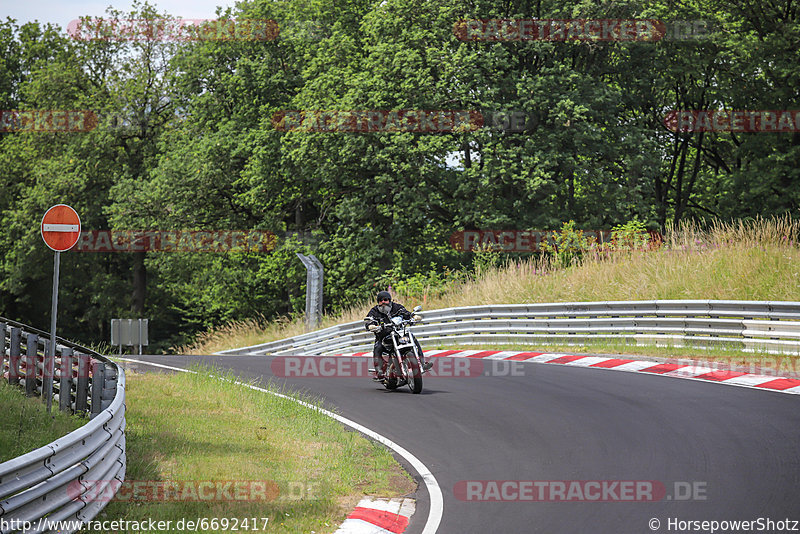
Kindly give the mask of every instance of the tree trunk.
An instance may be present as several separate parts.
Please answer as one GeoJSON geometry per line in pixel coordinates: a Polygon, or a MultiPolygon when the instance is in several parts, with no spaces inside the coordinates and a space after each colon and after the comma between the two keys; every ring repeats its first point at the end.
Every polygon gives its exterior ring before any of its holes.
{"type": "Polygon", "coordinates": [[[146,267],[144,263],[145,257],[145,252],[135,252],[133,260],[133,289],[131,311],[139,318],[143,318],[145,310],[146,294],[147,278],[146,267]]]}
{"type": "Polygon", "coordinates": [[[680,152],[680,163],[679,163],[676,175],[677,181],[676,180],[675,205],[675,211],[673,219],[673,224],[677,226],[679,222],[682,211],[683,191],[682,193],[683,185],[683,177],[685,170],[686,157],[688,152],[688,142],[689,138],[687,137],[681,145],[680,152]]]}
{"type": "Polygon", "coordinates": [[[301,199],[295,204],[295,226],[297,231],[301,233],[304,229],[305,221],[303,210],[303,204],[301,199]]]}
{"type": "Polygon", "coordinates": [[[700,132],[698,138],[696,149],[696,155],[692,172],[688,185],[680,203],[676,205],[676,209],[675,220],[676,224],[682,217],[684,210],[688,206],[691,194],[693,190],[699,171],[702,158],[702,148],[704,132],[700,132]]]}

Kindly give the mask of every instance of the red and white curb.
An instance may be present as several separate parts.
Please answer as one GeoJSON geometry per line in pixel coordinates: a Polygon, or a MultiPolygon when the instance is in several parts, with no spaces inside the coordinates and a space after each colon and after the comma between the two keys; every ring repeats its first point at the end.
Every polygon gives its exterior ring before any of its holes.
{"type": "MultiPolygon", "coordinates": [[[[553,364],[655,374],[669,377],[693,379],[792,394],[800,394],[800,379],[749,373],[716,366],[714,362],[668,363],[612,357],[571,355],[563,353],[553,353],[477,350],[424,350],[425,357],[451,357],[515,361],[553,364]]],[[[372,352],[355,352],[338,356],[372,356],[372,352]]]]}
{"type": "Polygon", "coordinates": [[[413,499],[404,498],[398,499],[381,499],[363,498],[334,534],[399,534],[404,532],[415,509],[415,503],[413,499]]]}

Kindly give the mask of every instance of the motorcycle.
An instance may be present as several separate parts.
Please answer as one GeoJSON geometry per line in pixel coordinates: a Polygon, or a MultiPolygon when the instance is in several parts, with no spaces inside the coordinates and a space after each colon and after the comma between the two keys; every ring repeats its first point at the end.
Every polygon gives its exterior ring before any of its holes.
{"type": "MultiPolygon", "coordinates": [[[[416,322],[411,319],[407,319],[397,316],[391,318],[390,323],[378,323],[382,329],[389,329],[389,333],[382,340],[382,351],[381,356],[383,360],[384,378],[382,382],[386,389],[393,390],[407,384],[412,393],[417,394],[422,391],[422,376],[423,372],[415,338],[408,328],[416,322]]],[[[422,306],[416,306],[413,310],[414,314],[421,310],[422,306]]],[[[368,316],[364,321],[371,322],[376,322],[368,316]]]]}

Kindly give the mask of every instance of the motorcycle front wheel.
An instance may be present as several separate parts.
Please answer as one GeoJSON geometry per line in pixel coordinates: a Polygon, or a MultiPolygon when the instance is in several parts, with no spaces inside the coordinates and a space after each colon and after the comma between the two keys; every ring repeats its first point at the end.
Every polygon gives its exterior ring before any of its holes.
{"type": "Polygon", "coordinates": [[[402,360],[403,370],[406,377],[409,388],[414,394],[419,394],[422,390],[422,375],[418,359],[415,356],[413,350],[409,350],[402,354],[402,360]]]}

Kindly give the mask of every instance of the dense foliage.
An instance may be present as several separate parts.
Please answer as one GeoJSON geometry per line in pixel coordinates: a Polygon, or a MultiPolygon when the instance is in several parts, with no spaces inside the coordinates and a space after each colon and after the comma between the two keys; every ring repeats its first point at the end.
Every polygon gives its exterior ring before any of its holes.
{"type": "MultiPolygon", "coordinates": [[[[47,324],[52,260],[37,231],[41,216],[49,205],[66,202],[80,211],[85,229],[256,229],[274,231],[281,239],[273,253],[67,253],[62,256],[61,333],[87,342],[107,340],[111,317],[150,317],[152,337],[163,346],[181,342],[200,329],[234,319],[297,313],[303,310],[305,271],[295,252],[315,253],[326,268],[326,307],[335,310],[362,299],[393,279],[409,286],[455,277],[476,259],[449,246],[451,233],[467,229],[561,229],[564,221],[575,220],[575,228],[606,229],[637,220],[653,231],[685,218],[736,218],[797,212],[800,202],[800,133],[676,132],[665,127],[664,116],[674,110],[800,110],[800,8],[789,0],[769,2],[721,0],[588,2],[458,0],[246,0],[221,18],[275,20],[283,30],[278,40],[77,40],[58,28],[10,21],[0,24],[0,109],[92,110],[109,119],[85,133],[0,133],[0,314],[38,326],[47,324]],[[582,19],[643,19],[703,21],[706,34],[656,41],[461,41],[453,30],[458,20],[493,18],[582,19]],[[281,131],[271,119],[280,110],[477,110],[494,119],[480,128],[442,132],[329,132],[281,131]],[[526,116],[524,127],[508,128],[508,117],[526,116]]],[[[132,14],[109,11],[108,18],[142,19],[164,17],[147,4],[136,4],[132,14]]]]}

